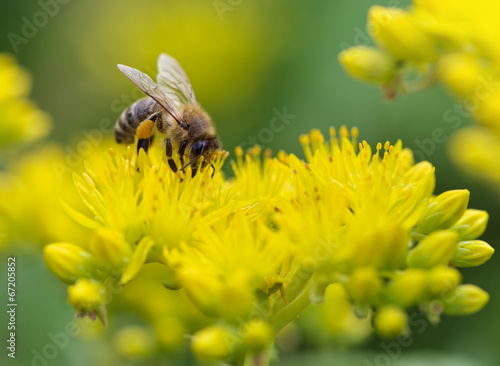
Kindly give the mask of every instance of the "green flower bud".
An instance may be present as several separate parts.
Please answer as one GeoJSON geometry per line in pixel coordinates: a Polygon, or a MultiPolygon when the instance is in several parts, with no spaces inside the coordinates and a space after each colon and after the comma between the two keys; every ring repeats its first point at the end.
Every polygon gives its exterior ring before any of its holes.
{"type": "Polygon", "coordinates": [[[394,338],[404,332],[407,328],[408,320],[408,316],[403,310],[398,307],[392,306],[385,306],[377,311],[374,321],[374,325],[376,330],[379,335],[385,338],[394,338]]]}
{"type": "Polygon", "coordinates": [[[493,254],[494,250],[489,244],[483,241],[479,240],[473,240],[471,241],[467,241],[459,242],[456,252],[452,260],[453,265],[460,267],[471,267],[478,266],[488,261],[493,254]]]}
{"type": "Polygon", "coordinates": [[[401,307],[409,307],[416,304],[424,298],[426,294],[427,280],[426,271],[419,269],[408,269],[403,272],[398,273],[393,279],[392,281],[385,290],[385,298],[388,303],[396,304],[401,307]]]}
{"type": "Polygon", "coordinates": [[[430,296],[439,298],[452,291],[460,284],[462,280],[462,276],[459,271],[454,268],[442,265],[431,269],[428,274],[428,288],[430,296]]]}
{"type": "Polygon", "coordinates": [[[211,361],[219,361],[225,359],[233,353],[236,341],[233,333],[228,331],[226,328],[219,325],[214,325],[197,332],[193,337],[191,343],[191,348],[194,354],[201,359],[211,361]]]}
{"type": "Polygon", "coordinates": [[[69,283],[73,283],[80,278],[88,278],[97,277],[97,268],[95,259],[92,255],[76,245],[68,243],[55,243],[44,246],[43,254],[45,262],[50,271],[59,277],[63,281],[69,283]]]}
{"type": "Polygon", "coordinates": [[[457,231],[459,235],[460,241],[476,239],[478,237],[482,235],[486,228],[489,216],[486,211],[472,209],[468,209],[456,224],[454,225],[453,230],[457,231]]]}
{"type": "Polygon", "coordinates": [[[485,306],[489,299],[488,293],[476,286],[468,284],[469,285],[462,285],[456,288],[452,293],[448,294],[443,302],[444,306],[444,313],[448,315],[466,315],[475,313],[482,309],[485,306]]]}
{"type": "Polygon", "coordinates": [[[422,234],[428,234],[436,230],[447,229],[453,226],[463,216],[466,211],[470,194],[468,190],[452,190],[443,193],[432,200],[424,213],[415,231],[422,234]]]}
{"type": "Polygon", "coordinates": [[[392,80],[396,72],[396,67],[394,59],[387,53],[375,48],[363,46],[356,46],[342,51],[339,55],[339,62],[347,73],[353,77],[362,81],[380,84],[386,83],[392,80]]]}
{"type": "Polygon", "coordinates": [[[414,61],[418,62],[434,58],[435,54],[433,39],[424,31],[420,27],[415,17],[410,13],[398,8],[388,8],[380,6],[372,6],[369,11],[368,18],[368,26],[372,37],[376,44],[390,53],[397,59],[414,61]]]}
{"type": "Polygon", "coordinates": [[[454,256],[457,249],[458,235],[455,231],[449,230],[443,230],[434,232],[419,242],[409,253],[407,259],[408,266],[420,268],[431,268],[438,265],[447,265],[454,256]]]}

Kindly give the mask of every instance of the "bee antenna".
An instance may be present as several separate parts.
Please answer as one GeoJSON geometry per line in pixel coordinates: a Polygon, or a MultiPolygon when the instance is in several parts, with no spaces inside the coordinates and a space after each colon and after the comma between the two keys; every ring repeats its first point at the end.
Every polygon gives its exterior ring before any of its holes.
{"type": "Polygon", "coordinates": [[[195,161],[202,156],[202,153],[199,154],[199,155],[194,158],[185,165],[180,169],[182,171],[183,170],[190,165],[195,161]]]}

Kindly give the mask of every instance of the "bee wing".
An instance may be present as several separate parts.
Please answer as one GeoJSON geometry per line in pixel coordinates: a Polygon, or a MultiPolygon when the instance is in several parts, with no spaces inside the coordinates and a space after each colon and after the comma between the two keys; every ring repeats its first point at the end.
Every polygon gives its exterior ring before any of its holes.
{"type": "Polygon", "coordinates": [[[172,57],[163,53],[158,57],[158,68],[157,83],[179,108],[183,105],[189,103],[198,104],[191,84],[186,74],[178,62],[172,57]]]}
{"type": "Polygon", "coordinates": [[[118,68],[137,86],[145,93],[153,99],[159,104],[180,124],[183,122],[182,116],[178,110],[169,96],[147,75],[138,70],[124,65],[118,64],[118,68]]]}

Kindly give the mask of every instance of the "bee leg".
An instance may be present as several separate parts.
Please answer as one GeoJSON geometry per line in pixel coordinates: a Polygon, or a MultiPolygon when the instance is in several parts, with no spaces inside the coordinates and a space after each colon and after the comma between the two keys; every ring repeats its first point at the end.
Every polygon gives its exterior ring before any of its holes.
{"type": "Polygon", "coordinates": [[[214,163],[210,163],[211,167],[213,170],[212,175],[211,173],[211,177],[212,179],[215,173],[215,168],[213,164],[214,163]]]}
{"type": "Polygon", "coordinates": [[[168,137],[166,140],[165,138],[166,148],[166,155],[168,159],[168,163],[171,169],[175,174],[178,170],[177,166],[172,158],[173,149],[171,141],[168,137]]]}
{"type": "Polygon", "coordinates": [[[138,126],[137,131],[138,140],[137,145],[137,153],[138,155],[141,148],[147,153],[151,140],[152,131],[154,127],[154,122],[151,120],[145,120],[138,126]]]}
{"type": "Polygon", "coordinates": [[[184,166],[184,155],[187,144],[187,141],[183,141],[180,146],[178,152],[180,158],[181,166],[184,166]]]}

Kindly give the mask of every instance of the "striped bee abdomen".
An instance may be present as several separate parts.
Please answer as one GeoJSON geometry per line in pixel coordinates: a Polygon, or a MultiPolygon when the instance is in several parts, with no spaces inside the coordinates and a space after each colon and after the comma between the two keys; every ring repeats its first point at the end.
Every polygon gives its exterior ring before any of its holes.
{"type": "Polygon", "coordinates": [[[154,100],[149,97],[146,97],[135,102],[122,112],[122,113],[116,122],[114,132],[114,136],[117,143],[122,143],[129,144],[134,142],[136,130],[140,123],[145,120],[158,110],[158,105],[154,100]]]}

